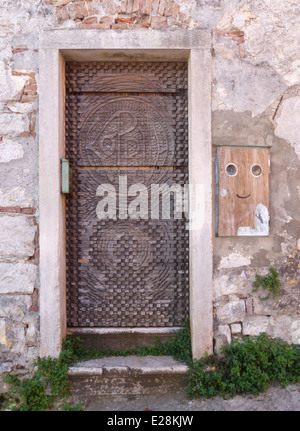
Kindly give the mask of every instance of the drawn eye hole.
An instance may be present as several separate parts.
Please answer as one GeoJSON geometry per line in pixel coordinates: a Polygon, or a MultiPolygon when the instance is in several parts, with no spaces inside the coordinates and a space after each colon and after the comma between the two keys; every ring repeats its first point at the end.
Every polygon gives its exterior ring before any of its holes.
{"type": "Polygon", "coordinates": [[[253,166],[252,164],[251,170],[251,174],[256,177],[259,177],[262,173],[262,169],[260,165],[256,164],[254,164],[253,166]]]}
{"type": "Polygon", "coordinates": [[[232,163],[231,163],[227,165],[225,169],[227,174],[227,175],[232,176],[233,176],[237,175],[238,171],[238,169],[236,165],[232,163]]]}

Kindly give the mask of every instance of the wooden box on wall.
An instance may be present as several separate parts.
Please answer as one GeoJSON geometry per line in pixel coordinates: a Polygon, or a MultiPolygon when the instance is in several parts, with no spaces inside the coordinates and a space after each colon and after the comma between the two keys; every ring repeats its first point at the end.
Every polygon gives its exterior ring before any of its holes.
{"type": "Polygon", "coordinates": [[[268,148],[261,148],[219,147],[216,151],[216,232],[218,236],[269,236],[269,175],[270,165],[269,161],[270,151],[268,148]]]}

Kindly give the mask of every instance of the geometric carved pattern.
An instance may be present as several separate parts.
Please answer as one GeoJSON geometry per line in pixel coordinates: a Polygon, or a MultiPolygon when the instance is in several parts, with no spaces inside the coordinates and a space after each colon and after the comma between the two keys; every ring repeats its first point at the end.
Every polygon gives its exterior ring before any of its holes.
{"type": "MultiPolygon", "coordinates": [[[[66,70],[67,91],[66,104],[66,139],[67,157],[73,165],[72,193],[67,196],[67,315],[69,327],[165,327],[180,326],[189,315],[188,232],[185,218],[173,219],[174,199],[171,195],[171,219],[151,219],[151,184],[188,184],[187,89],[187,69],[185,63],[160,63],[156,62],[132,63],[96,63],[68,63],[66,70]],[[95,194],[100,184],[112,184],[116,190],[116,210],[119,215],[119,176],[126,176],[128,189],[132,184],[143,183],[148,191],[149,218],[101,219],[97,217],[96,209],[101,198],[95,194]]],[[[127,197],[128,206],[134,200],[132,196],[127,197]]],[[[158,209],[161,217],[162,211],[161,204],[158,209]]]]}
{"type": "Polygon", "coordinates": [[[182,90],[187,90],[187,63],[183,62],[91,62],[87,63],[83,62],[70,62],[67,66],[66,86],[67,92],[77,93],[94,92],[103,92],[105,93],[120,92],[177,93],[182,90]]]}

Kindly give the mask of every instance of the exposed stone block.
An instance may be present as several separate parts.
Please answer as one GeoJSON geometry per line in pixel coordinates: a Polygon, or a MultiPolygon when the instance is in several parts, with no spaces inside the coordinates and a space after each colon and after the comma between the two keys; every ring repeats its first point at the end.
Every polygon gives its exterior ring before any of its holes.
{"type": "MultiPolygon", "coordinates": [[[[112,24],[115,23],[116,20],[115,17],[105,16],[106,17],[102,17],[100,20],[100,23],[112,24]]],[[[118,20],[119,22],[119,19],[118,20]]]]}
{"type": "Polygon", "coordinates": [[[10,259],[8,260],[27,259],[35,254],[35,250],[34,241],[36,233],[36,227],[32,216],[22,215],[20,214],[12,216],[4,215],[0,214],[0,257],[10,259]]]}
{"type": "Polygon", "coordinates": [[[37,269],[36,265],[27,263],[0,263],[0,294],[23,293],[29,294],[33,293],[36,281],[37,273],[37,269]]]}
{"type": "Polygon", "coordinates": [[[247,316],[243,321],[243,335],[248,336],[257,336],[261,333],[268,332],[269,326],[269,317],[265,316],[247,316]]]}
{"type": "Polygon", "coordinates": [[[166,17],[158,16],[154,16],[152,17],[151,18],[151,26],[152,28],[156,28],[167,27],[167,19],[166,17]]]}
{"type": "Polygon", "coordinates": [[[235,323],[230,325],[231,329],[232,336],[233,335],[241,335],[242,331],[242,327],[241,323],[235,323]]]}
{"type": "Polygon", "coordinates": [[[56,0],[58,1],[53,1],[53,6],[57,7],[64,6],[74,1],[75,0],[56,0]]]}
{"type": "Polygon", "coordinates": [[[129,24],[134,22],[136,18],[134,17],[136,16],[127,15],[123,14],[119,14],[116,20],[117,23],[127,23],[129,24]]]}
{"type": "Polygon", "coordinates": [[[167,17],[171,17],[173,13],[174,3],[170,1],[168,1],[165,9],[164,14],[167,17]]]}
{"type": "Polygon", "coordinates": [[[33,207],[33,199],[30,193],[26,189],[22,187],[17,186],[9,189],[0,188],[0,208],[18,207],[22,208],[29,207],[33,207]]]}
{"type": "Polygon", "coordinates": [[[216,310],[216,314],[218,319],[220,323],[227,323],[227,324],[236,322],[241,321],[244,319],[246,311],[245,308],[245,301],[243,300],[239,300],[237,301],[232,301],[223,305],[220,305],[216,310]]]}
{"type": "MultiPolygon", "coordinates": [[[[24,152],[22,144],[10,139],[4,138],[0,143],[0,163],[7,163],[13,160],[23,158],[24,154],[24,152]]],[[[0,202],[0,206],[4,206],[1,203],[1,199],[0,202]]]]}
{"type": "Polygon", "coordinates": [[[15,75],[5,65],[3,61],[0,61],[0,79],[1,85],[0,100],[5,101],[17,100],[19,97],[21,92],[28,81],[28,77],[25,76],[15,75]]]}
{"type": "Polygon", "coordinates": [[[90,18],[85,18],[82,22],[82,24],[91,25],[91,24],[95,24],[99,21],[97,21],[97,17],[88,17],[90,18]]]}
{"type": "Polygon", "coordinates": [[[217,354],[221,354],[221,348],[226,345],[230,344],[231,340],[231,331],[229,326],[227,325],[220,325],[217,330],[214,337],[214,352],[217,354]]]}
{"type": "Polygon", "coordinates": [[[7,108],[11,111],[15,113],[25,114],[29,114],[33,109],[33,104],[32,102],[27,103],[15,101],[16,102],[11,102],[7,103],[7,108]]]}
{"type": "Polygon", "coordinates": [[[219,269],[227,269],[239,267],[247,266],[251,264],[251,256],[245,256],[239,253],[232,253],[227,256],[222,258],[219,267],[219,269]]]}
{"type": "Polygon", "coordinates": [[[242,295],[246,297],[249,293],[249,282],[246,276],[244,271],[236,273],[233,277],[233,275],[224,274],[215,277],[214,282],[214,297],[216,298],[227,295],[242,295]]]}
{"type": "Polygon", "coordinates": [[[253,315],[254,306],[253,303],[253,299],[251,298],[247,298],[246,301],[246,311],[247,315],[253,315]]]}
{"type": "Polygon", "coordinates": [[[65,6],[66,7],[62,7],[60,10],[59,8],[60,14],[60,15],[58,14],[59,19],[61,17],[62,20],[68,20],[70,18],[67,7],[65,6]]]}
{"type": "Polygon", "coordinates": [[[159,8],[158,9],[158,13],[161,15],[163,15],[165,10],[165,8],[167,4],[167,0],[160,0],[159,8]]]}
{"type": "Polygon", "coordinates": [[[5,319],[7,330],[11,329],[8,323],[11,322],[25,323],[27,319],[29,310],[31,303],[31,299],[30,295],[20,294],[16,294],[12,295],[0,295],[0,318],[5,319]]]}
{"type": "MultiPolygon", "coordinates": [[[[121,0],[120,4],[121,3],[120,7],[121,5],[121,13],[126,13],[127,0],[121,0]]],[[[141,3],[142,0],[140,0],[141,3]]]]}
{"type": "Polygon", "coordinates": [[[3,352],[3,347],[7,349],[8,348],[12,345],[11,344],[8,340],[7,333],[7,328],[5,319],[0,319],[0,343],[1,349],[3,352]]]}
{"type": "Polygon", "coordinates": [[[0,135],[16,136],[21,135],[24,131],[28,131],[29,129],[29,120],[27,115],[18,114],[14,113],[1,113],[0,116],[0,135]]]}
{"type": "MultiPolygon", "coordinates": [[[[293,337],[294,329],[297,329],[297,322],[299,322],[299,330],[300,328],[300,320],[299,316],[279,315],[275,315],[270,317],[270,327],[269,332],[272,337],[279,337],[283,339],[289,343],[296,342],[295,337],[293,337]]],[[[300,339],[299,337],[298,343],[300,343],[300,339]]]]}
{"type": "Polygon", "coordinates": [[[156,13],[157,13],[159,8],[160,0],[153,0],[152,3],[152,11],[156,13]]]}
{"type": "Polygon", "coordinates": [[[98,29],[110,29],[111,27],[111,25],[110,24],[102,23],[85,23],[85,20],[79,24],[79,28],[83,28],[98,29]]]}

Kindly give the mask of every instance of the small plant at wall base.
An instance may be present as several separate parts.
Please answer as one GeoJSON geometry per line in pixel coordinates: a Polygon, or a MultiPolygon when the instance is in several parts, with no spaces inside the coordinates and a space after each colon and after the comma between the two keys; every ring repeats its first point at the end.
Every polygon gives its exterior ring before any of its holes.
{"type": "MultiPolygon", "coordinates": [[[[32,377],[23,379],[22,380],[15,374],[5,376],[4,381],[10,385],[10,397],[7,401],[5,407],[11,410],[24,411],[44,411],[52,408],[62,400],[69,396],[69,380],[67,372],[69,367],[76,359],[74,352],[66,346],[58,358],[41,358],[34,362],[36,370],[32,377]]],[[[82,405],[78,404],[74,407],[70,403],[65,404],[67,411],[80,409],[82,405]]],[[[64,411],[64,405],[60,408],[64,411]]]]}
{"type": "Polygon", "coordinates": [[[292,383],[300,383],[300,350],[298,345],[291,345],[279,338],[272,339],[269,335],[263,333],[258,337],[246,337],[241,340],[234,339],[231,344],[222,348],[223,357],[219,358],[213,355],[194,362],[189,371],[189,395],[192,397],[209,397],[218,395],[222,396],[226,396],[244,395],[250,393],[256,395],[264,391],[270,387],[272,383],[278,382],[283,386],[292,383]]]}
{"type": "Polygon", "coordinates": [[[269,292],[267,296],[260,299],[263,301],[264,300],[268,300],[272,295],[274,299],[275,298],[279,297],[277,296],[283,291],[280,289],[280,285],[279,274],[272,265],[269,269],[269,274],[262,276],[256,274],[255,280],[252,284],[253,288],[254,286],[253,292],[257,292],[260,288],[269,292]]]}

